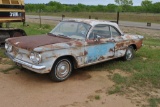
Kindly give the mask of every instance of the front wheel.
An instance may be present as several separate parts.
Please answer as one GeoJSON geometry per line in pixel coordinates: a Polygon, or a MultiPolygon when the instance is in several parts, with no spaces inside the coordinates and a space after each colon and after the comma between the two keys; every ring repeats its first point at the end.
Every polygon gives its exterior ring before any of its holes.
{"type": "Polygon", "coordinates": [[[134,48],[131,46],[129,46],[126,51],[125,55],[124,55],[123,59],[126,61],[132,60],[134,58],[135,52],[134,48]]]}
{"type": "Polygon", "coordinates": [[[66,58],[60,58],[62,59],[58,59],[53,66],[51,72],[50,71],[50,76],[53,81],[57,81],[58,82],[66,80],[70,75],[73,69],[72,62],[71,63],[70,59],[66,58]]]}

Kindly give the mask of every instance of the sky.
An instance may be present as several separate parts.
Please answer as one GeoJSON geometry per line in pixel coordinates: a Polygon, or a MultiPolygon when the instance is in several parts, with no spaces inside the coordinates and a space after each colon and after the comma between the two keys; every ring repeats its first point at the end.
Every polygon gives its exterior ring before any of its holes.
{"type": "MultiPolygon", "coordinates": [[[[78,4],[79,3],[87,5],[99,5],[97,4],[104,5],[111,4],[115,4],[114,0],[24,0],[26,4],[27,3],[48,3],[50,1],[55,1],[59,2],[63,4],[78,4]]],[[[141,5],[142,0],[133,0],[133,5],[138,6],[136,5],[141,5]]],[[[160,0],[152,0],[153,3],[158,2],[160,2],[160,0]]]]}

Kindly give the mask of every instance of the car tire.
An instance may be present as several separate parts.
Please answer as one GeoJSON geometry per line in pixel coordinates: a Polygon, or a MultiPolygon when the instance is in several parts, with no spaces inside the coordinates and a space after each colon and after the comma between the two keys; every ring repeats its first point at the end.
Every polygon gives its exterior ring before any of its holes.
{"type": "Polygon", "coordinates": [[[131,46],[130,45],[127,49],[125,54],[123,58],[125,62],[126,61],[129,61],[133,59],[135,54],[135,51],[133,47],[131,46]]]}
{"type": "Polygon", "coordinates": [[[19,37],[23,36],[21,32],[15,31],[14,31],[12,35],[12,37],[19,37]]]}
{"type": "Polygon", "coordinates": [[[50,77],[53,81],[60,82],[66,80],[70,75],[73,69],[73,65],[70,59],[66,58],[61,58],[57,60],[54,64],[50,73],[49,72],[50,77]]]}

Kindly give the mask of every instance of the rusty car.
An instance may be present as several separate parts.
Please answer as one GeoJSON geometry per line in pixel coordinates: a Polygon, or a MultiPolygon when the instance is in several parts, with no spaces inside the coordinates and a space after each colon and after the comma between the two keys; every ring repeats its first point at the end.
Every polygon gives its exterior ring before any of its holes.
{"type": "Polygon", "coordinates": [[[107,21],[88,19],[70,19],[64,20],[59,23],[50,33],[42,35],[34,36],[29,36],[10,38],[6,39],[5,47],[6,51],[6,55],[11,59],[18,65],[20,65],[25,68],[35,72],[43,74],[48,72],[52,80],[57,81],[63,81],[67,79],[70,75],[73,70],[79,68],[95,64],[109,60],[117,58],[123,57],[124,60],[132,60],[134,56],[136,51],[142,47],[143,36],[139,35],[128,34],[124,34],[116,23],[107,21]]]}

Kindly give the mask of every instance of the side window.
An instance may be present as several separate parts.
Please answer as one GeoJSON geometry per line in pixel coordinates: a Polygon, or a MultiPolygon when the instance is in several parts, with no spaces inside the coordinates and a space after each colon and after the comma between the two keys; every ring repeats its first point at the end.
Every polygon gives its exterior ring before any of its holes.
{"type": "Polygon", "coordinates": [[[111,30],[112,37],[117,37],[122,35],[113,27],[110,27],[110,32],[111,30]]]}
{"type": "Polygon", "coordinates": [[[100,24],[98,25],[96,25],[92,30],[92,31],[89,36],[89,39],[94,39],[96,35],[97,37],[97,35],[101,38],[111,38],[111,35],[110,30],[108,25],[100,24]]]}

